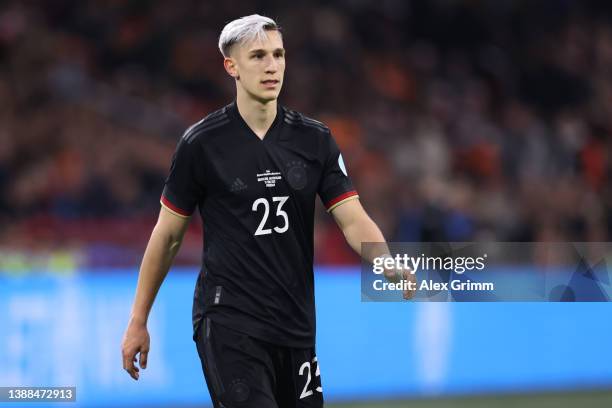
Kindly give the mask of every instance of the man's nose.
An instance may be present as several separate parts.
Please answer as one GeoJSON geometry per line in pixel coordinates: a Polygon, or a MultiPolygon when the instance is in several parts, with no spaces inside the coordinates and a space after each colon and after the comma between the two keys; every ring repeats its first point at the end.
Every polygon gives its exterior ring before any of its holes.
{"type": "Polygon", "coordinates": [[[266,73],[273,73],[277,71],[278,69],[278,63],[274,57],[273,56],[269,56],[271,57],[268,57],[266,67],[265,69],[266,73]]]}

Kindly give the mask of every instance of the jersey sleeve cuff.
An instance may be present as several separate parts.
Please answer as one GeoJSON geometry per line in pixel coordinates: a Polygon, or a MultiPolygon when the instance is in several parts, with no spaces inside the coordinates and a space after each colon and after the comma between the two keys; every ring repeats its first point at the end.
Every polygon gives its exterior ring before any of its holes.
{"type": "Polygon", "coordinates": [[[360,198],[359,197],[358,193],[354,190],[344,193],[329,201],[325,205],[327,212],[331,212],[331,211],[344,203],[354,199],[360,198]]]}
{"type": "Polygon", "coordinates": [[[162,195],[160,199],[160,202],[163,207],[174,215],[185,218],[189,218],[191,216],[191,212],[189,212],[178,207],[173,204],[163,195],[162,195]]]}

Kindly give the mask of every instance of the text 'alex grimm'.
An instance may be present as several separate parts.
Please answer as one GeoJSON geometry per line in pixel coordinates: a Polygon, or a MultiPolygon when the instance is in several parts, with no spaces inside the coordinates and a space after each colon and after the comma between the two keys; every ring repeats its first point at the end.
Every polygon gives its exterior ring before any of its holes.
{"type": "MultiPolygon", "coordinates": [[[[397,254],[394,258],[389,255],[378,257],[373,260],[373,273],[380,276],[386,269],[405,270],[414,275],[418,271],[449,271],[461,275],[466,271],[481,271],[485,268],[486,253],[481,257],[433,257],[422,255],[418,257],[412,257],[405,254],[401,255],[397,254]]],[[[412,291],[418,290],[423,291],[495,291],[495,285],[491,282],[474,282],[469,279],[465,280],[455,279],[448,282],[442,282],[426,279],[419,282],[404,280],[397,282],[388,282],[383,278],[372,281],[372,288],[377,291],[403,291],[407,290],[412,291]]]]}

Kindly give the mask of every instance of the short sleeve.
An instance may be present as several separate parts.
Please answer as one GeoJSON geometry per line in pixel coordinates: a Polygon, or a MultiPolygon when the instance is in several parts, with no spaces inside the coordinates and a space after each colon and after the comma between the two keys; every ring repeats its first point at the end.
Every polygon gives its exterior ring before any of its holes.
{"type": "Polygon", "coordinates": [[[324,167],[322,176],[319,184],[318,193],[328,212],[330,212],[335,208],[347,201],[358,198],[358,195],[352,184],[347,172],[341,153],[334,139],[331,134],[327,131],[323,144],[324,167]]]}
{"type": "Polygon", "coordinates": [[[182,137],[178,144],[175,152],[173,156],[169,174],[165,182],[165,186],[160,201],[164,207],[176,215],[184,217],[191,216],[197,205],[204,196],[204,182],[201,169],[203,165],[203,160],[201,148],[196,140],[182,137]]]}

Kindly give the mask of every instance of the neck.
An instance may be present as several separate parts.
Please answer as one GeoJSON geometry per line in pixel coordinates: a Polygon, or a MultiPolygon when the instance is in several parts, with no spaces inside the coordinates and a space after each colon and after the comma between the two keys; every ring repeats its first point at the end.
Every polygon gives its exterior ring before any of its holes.
{"type": "Polygon", "coordinates": [[[239,92],[237,96],[237,106],[239,113],[246,123],[257,136],[263,139],[268,130],[274,121],[277,113],[277,99],[266,102],[257,101],[241,92],[239,92]]]}

